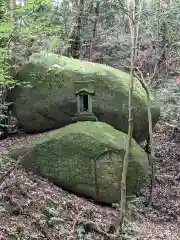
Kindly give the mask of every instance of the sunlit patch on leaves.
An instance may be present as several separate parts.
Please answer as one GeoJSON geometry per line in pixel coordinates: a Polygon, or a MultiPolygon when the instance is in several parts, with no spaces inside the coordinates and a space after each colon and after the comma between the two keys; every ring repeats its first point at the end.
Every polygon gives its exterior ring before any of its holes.
{"type": "Polygon", "coordinates": [[[86,229],[85,229],[84,225],[79,223],[79,224],[76,225],[76,233],[82,235],[80,234],[85,234],[86,233],[86,229]]]}
{"type": "Polygon", "coordinates": [[[13,234],[12,233],[9,237],[8,235],[8,240],[21,240],[20,236],[16,233],[13,234]]]}
{"type": "Polygon", "coordinates": [[[43,212],[46,216],[50,218],[51,217],[58,217],[58,212],[55,208],[51,207],[46,207],[43,211],[43,212]]]}
{"type": "Polygon", "coordinates": [[[0,216],[7,212],[5,205],[5,204],[0,202],[0,216]]]}
{"type": "Polygon", "coordinates": [[[119,209],[120,208],[120,204],[118,203],[113,203],[112,206],[114,209],[119,209]]]}
{"type": "Polygon", "coordinates": [[[135,233],[130,222],[126,221],[123,225],[122,232],[121,231],[122,240],[133,240],[133,237],[135,237],[135,233]]]}
{"type": "Polygon", "coordinates": [[[54,227],[58,225],[63,223],[65,221],[61,218],[57,217],[52,217],[48,220],[48,224],[50,227],[54,227]]]}

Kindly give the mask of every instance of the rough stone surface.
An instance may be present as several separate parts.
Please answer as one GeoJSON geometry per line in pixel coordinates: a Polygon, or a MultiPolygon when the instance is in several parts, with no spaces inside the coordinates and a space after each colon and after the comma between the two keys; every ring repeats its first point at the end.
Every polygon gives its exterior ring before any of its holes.
{"type": "MultiPolygon", "coordinates": [[[[128,127],[128,89],[130,81],[129,74],[105,65],[59,56],[55,54],[42,52],[32,55],[28,63],[25,64],[17,74],[17,78],[21,81],[28,81],[34,87],[30,88],[22,87],[17,87],[9,93],[9,100],[14,102],[13,112],[27,133],[36,133],[59,128],[72,123],[72,119],[77,111],[74,81],[94,80],[95,95],[93,98],[93,111],[99,121],[107,123],[119,130],[127,133],[128,127]]],[[[146,105],[146,93],[142,88],[138,80],[135,80],[135,85],[133,94],[134,120],[134,127],[133,136],[138,142],[145,139],[148,133],[148,121],[146,105]]],[[[156,103],[152,103],[152,108],[153,124],[156,123],[159,117],[159,108],[156,103]]]]}
{"type": "MultiPolygon", "coordinates": [[[[81,196],[88,197],[100,202],[109,203],[114,203],[119,201],[120,193],[120,181],[121,177],[122,163],[128,142],[128,138],[126,134],[115,129],[111,126],[105,123],[95,122],[78,122],[51,132],[41,138],[40,140],[33,141],[24,148],[15,146],[9,153],[10,156],[16,159],[20,156],[24,156],[21,161],[23,166],[42,176],[47,178],[64,189],[69,190],[81,196]]],[[[129,164],[127,179],[127,194],[130,196],[137,193],[145,182],[148,174],[148,163],[147,156],[143,149],[133,140],[132,143],[132,152],[129,164]]]]}

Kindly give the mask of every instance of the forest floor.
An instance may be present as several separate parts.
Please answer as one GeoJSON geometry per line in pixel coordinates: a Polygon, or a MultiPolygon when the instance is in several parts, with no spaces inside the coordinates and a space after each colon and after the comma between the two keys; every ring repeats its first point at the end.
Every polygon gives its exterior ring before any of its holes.
{"type": "MultiPolygon", "coordinates": [[[[107,239],[104,235],[96,232],[91,224],[94,223],[105,231],[108,231],[116,221],[118,215],[116,210],[110,207],[97,205],[92,202],[69,193],[61,189],[44,179],[24,170],[21,166],[17,166],[6,178],[2,178],[12,167],[14,162],[9,161],[6,155],[9,148],[14,144],[24,144],[31,139],[38,138],[42,135],[28,135],[9,138],[0,142],[0,153],[1,151],[0,165],[0,240],[27,240],[43,239],[52,240],[64,239],[67,240],[80,239],[84,240],[88,239],[99,240],[107,239]]],[[[138,212],[138,217],[132,217],[129,227],[128,234],[124,239],[139,240],[180,240],[180,153],[179,151],[180,137],[177,132],[174,138],[172,129],[160,122],[156,125],[154,134],[156,145],[156,179],[153,194],[153,203],[152,207],[145,207],[144,202],[147,191],[136,200],[135,206],[138,212]]]]}
{"type": "MultiPolygon", "coordinates": [[[[114,209],[107,206],[101,206],[82,198],[76,196],[61,189],[44,179],[24,170],[21,166],[17,165],[14,170],[10,172],[15,163],[7,157],[7,153],[13,144],[25,144],[30,140],[39,138],[41,134],[35,135],[22,135],[14,137],[10,137],[4,140],[0,141],[0,240],[34,240],[38,239],[53,240],[105,240],[106,238],[103,234],[97,233],[94,228],[94,224],[102,228],[105,232],[109,231],[117,220],[118,212],[114,209]]],[[[146,207],[144,203],[146,202],[148,194],[148,189],[144,188],[140,196],[128,205],[128,216],[129,222],[126,227],[123,240],[180,240],[180,153],[179,149],[180,143],[180,130],[174,129],[163,121],[159,121],[154,129],[155,149],[156,159],[155,163],[156,167],[155,185],[153,191],[153,203],[151,207],[146,207]]],[[[164,86],[159,88],[158,97],[165,107],[163,110],[163,119],[170,122],[179,119],[178,112],[176,108],[180,106],[180,95],[176,92],[177,86],[175,79],[168,79],[164,86]],[[168,101],[168,105],[163,103],[168,101]]]]}

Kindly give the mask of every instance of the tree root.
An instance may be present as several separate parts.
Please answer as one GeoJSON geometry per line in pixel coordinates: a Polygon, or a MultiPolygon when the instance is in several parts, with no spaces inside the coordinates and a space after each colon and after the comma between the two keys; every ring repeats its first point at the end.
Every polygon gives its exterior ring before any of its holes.
{"type": "MultiPolygon", "coordinates": [[[[112,226],[114,227],[111,226],[112,229],[113,227],[113,232],[115,233],[109,233],[105,231],[99,226],[94,222],[92,221],[88,221],[84,223],[83,222],[84,228],[85,226],[86,231],[94,231],[102,235],[108,239],[110,240],[114,240],[118,238],[116,237],[119,237],[119,230],[121,229],[117,228],[115,231],[114,228],[116,227],[112,226]]],[[[121,239],[120,237],[119,239],[121,239]]]]}

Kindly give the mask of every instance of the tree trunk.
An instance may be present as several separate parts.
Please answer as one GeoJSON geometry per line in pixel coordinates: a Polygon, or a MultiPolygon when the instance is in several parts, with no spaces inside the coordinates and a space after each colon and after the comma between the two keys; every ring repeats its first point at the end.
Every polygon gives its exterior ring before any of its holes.
{"type": "Polygon", "coordinates": [[[90,54],[89,58],[91,59],[92,58],[93,44],[94,41],[96,36],[97,28],[99,13],[99,7],[100,3],[98,0],[94,9],[95,11],[94,10],[95,14],[95,17],[92,36],[90,47],[90,52],[89,56],[90,54]]]}
{"type": "Polygon", "coordinates": [[[154,164],[155,156],[154,145],[153,130],[152,117],[151,108],[151,104],[150,91],[145,82],[143,77],[142,72],[139,71],[140,75],[140,77],[137,76],[142,86],[146,92],[147,96],[147,105],[148,115],[149,133],[149,146],[150,144],[149,158],[150,166],[151,170],[150,191],[148,199],[147,205],[152,205],[152,196],[153,188],[155,180],[155,171],[154,164]]]}
{"type": "Polygon", "coordinates": [[[16,0],[9,0],[8,3],[9,3],[10,15],[13,22],[15,21],[15,14],[16,4],[16,0]]]}
{"type": "Polygon", "coordinates": [[[78,16],[77,16],[74,24],[69,37],[70,38],[72,42],[71,45],[69,49],[69,54],[71,57],[79,59],[80,58],[81,44],[82,30],[83,16],[84,4],[84,0],[78,0],[77,3],[77,7],[79,10],[78,16]]]}
{"type": "Polygon", "coordinates": [[[8,127],[7,127],[9,120],[9,108],[6,104],[7,96],[7,85],[5,84],[0,84],[0,140],[7,138],[8,134],[8,127]]]}
{"type": "Polygon", "coordinates": [[[165,74],[167,74],[166,69],[167,71],[166,66],[166,57],[167,41],[166,37],[167,31],[167,26],[166,22],[162,22],[161,29],[161,35],[160,33],[161,39],[160,46],[159,46],[161,53],[159,61],[159,66],[158,66],[160,70],[160,72],[162,72],[164,76],[164,72],[165,69],[165,74]]]}
{"type": "Polygon", "coordinates": [[[133,114],[132,97],[134,85],[134,74],[136,58],[137,43],[138,25],[136,22],[136,4],[135,0],[133,0],[129,3],[128,8],[128,12],[132,14],[129,17],[129,23],[130,27],[132,44],[131,61],[130,79],[129,94],[129,100],[128,104],[129,112],[129,118],[128,123],[129,121],[128,132],[128,143],[126,151],[123,162],[121,180],[121,189],[120,210],[120,216],[118,224],[119,225],[117,229],[116,235],[119,236],[121,230],[124,222],[125,213],[126,209],[126,179],[128,167],[129,160],[131,156],[132,135],[133,131],[133,114]]]}

